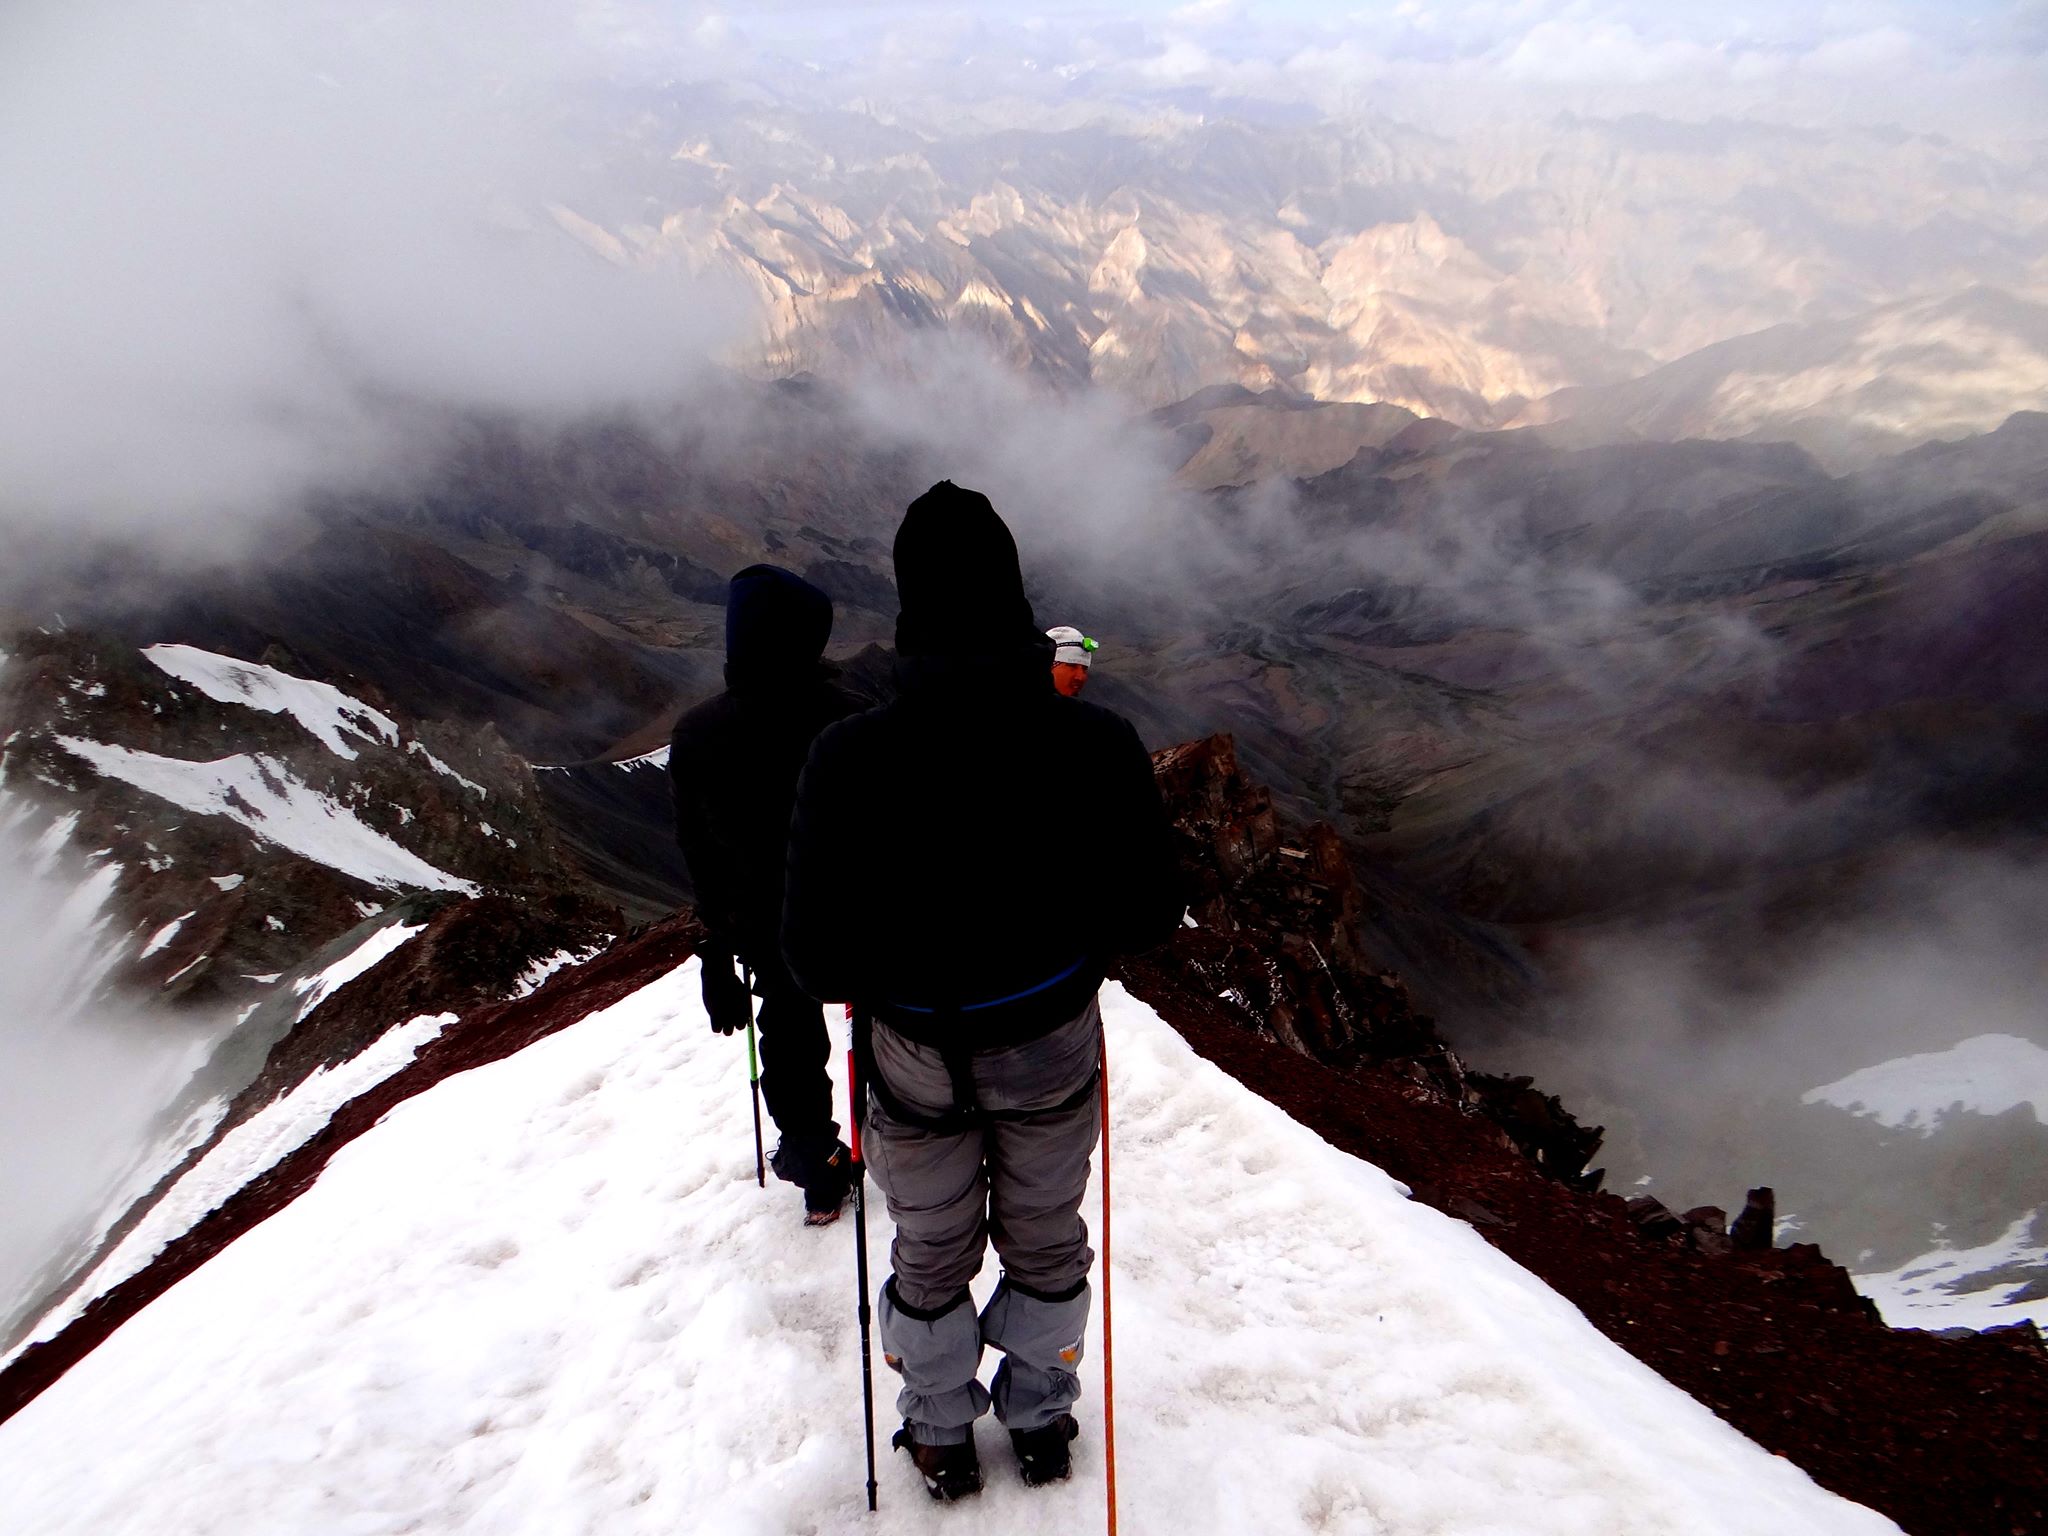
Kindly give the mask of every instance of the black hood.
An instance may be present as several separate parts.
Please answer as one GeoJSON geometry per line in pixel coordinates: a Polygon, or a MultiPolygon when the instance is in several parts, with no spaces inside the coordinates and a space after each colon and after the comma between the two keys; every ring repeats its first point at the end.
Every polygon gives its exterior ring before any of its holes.
{"type": "Polygon", "coordinates": [[[729,585],[726,622],[726,680],[730,687],[809,680],[820,675],[822,654],[831,632],[834,614],[828,594],[788,570],[769,564],[756,564],[736,573],[729,585]]]}
{"type": "Polygon", "coordinates": [[[1024,591],[1016,543],[986,496],[942,480],[909,506],[893,547],[900,608],[897,624],[897,650],[905,657],[997,653],[1043,639],[1024,591]]]}

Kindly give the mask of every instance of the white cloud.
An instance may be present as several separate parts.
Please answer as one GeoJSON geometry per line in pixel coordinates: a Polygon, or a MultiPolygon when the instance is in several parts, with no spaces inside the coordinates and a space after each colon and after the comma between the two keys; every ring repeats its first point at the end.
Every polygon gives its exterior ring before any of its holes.
{"type": "Polygon", "coordinates": [[[1505,79],[1556,82],[1606,82],[1635,85],[1699,77],[1720,71],[1726,56],[1711,46],[1676,38],[1648,39],[1626,26],[1605,22],[1586,27],[1574,21],[1551,20],[1532,27],[1500,62],[1498,71],[1505,79]]]}
{"type": "Polygon", "coordinates": [[[631,32],[624,14],[446,2],[423,8],[143,3],[111,8],[27,1],[10,14],[0,46],[0,182],[9,188],[0,269],[17,301],[0,309],[0,514],[10,524],[78,520],[127,532],[289,501],[312,484],[360,478],[404,449],[404,412],[422,401],[560,414],[671,391],[731,329],[726,301],[675,277],[596,261],[543,217],[545,202],[581,184],[553,127],[561,91],[604,73],[631,32]]]}
{"type": "Polygon", "coordinates": [[[1883,26],[1827,40],[1813,49],[1802,61],[1804,67],[1823,74],[1865,78],[1901,73],[1928,55],[1925,43],[1899,26],[1883,26]]]}

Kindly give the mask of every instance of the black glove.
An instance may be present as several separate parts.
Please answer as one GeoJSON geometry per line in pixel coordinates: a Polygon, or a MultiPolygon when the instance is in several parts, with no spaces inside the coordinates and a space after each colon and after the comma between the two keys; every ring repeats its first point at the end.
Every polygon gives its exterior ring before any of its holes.
{"type": "Polygon", "coordinates": [[[753,1020],[752,998],[747,986],[733,971],[730,956],[705,955],[701,982],[702,998],[714,1032],[728,1036],[747,1027],[753,1020]]]}

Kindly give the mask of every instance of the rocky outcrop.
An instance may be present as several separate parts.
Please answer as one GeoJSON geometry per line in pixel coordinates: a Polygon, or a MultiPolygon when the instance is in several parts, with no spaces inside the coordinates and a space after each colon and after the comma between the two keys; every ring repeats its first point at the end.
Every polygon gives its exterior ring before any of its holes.
{"type": "Polygon", "coordinates": [[[1251,1026],[1322,1062],[1342,1063],[1367,1057],[1441,1058],[1441,1046],[1428,1019],[1417,1014],[1398,979],[1374,967],[1359,945],[1362,899],[1345,850],[1332,826],[1283,820],[1268,791],[1240,770],[1232,737],[1221,735],[1167,749],[1155,757],[1155,769],[1179,842],[1181,862],[1192,895],[1187,924],[1169,946],[1173,965],[1186,981],[1200,982],[1251,1026]]]}
{"type": "Polygon", "coordinates": [[[1600,1129],[1581,1127],[1555,1097],[1536,1091],[1530,1079],[1469,1072],[1426,1015],[1417,1010],[1402,979],[1372,963],[1362,941],[1369,913],[1348,852],[1332,826],[1299,822],[1276,809],[1271,794],[1242,771],[1230,736],[1220,735],[1166,749],[1155,756],[1155,770],[1177,837],[1183,874],[1192,898],[1185,925],[1166,946],[1126,967],[1126,979],[1149,1000],[1173,997],[1225,1012],[1241,1026],[1335,1069],[1369,1062],[1485,1119],[1547,1174],[1576,1187],[1596,1188],[1602,1174],[1587,1167],[1602,1141],[1600,1129]]]}

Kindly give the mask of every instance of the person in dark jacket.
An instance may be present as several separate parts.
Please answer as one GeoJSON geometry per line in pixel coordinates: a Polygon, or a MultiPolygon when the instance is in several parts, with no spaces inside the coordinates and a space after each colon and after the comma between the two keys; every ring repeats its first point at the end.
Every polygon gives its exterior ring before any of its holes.
{"type": "Polygon", "coordinates": [[[766,564],[747,567],[731,579],[727,604],[725,691],[685,713],[673,732],[669,763],[680,844],[711,941],[702,957],[704,1002],[715,1030],[730,1034],[752,1019],[753,998],[732,967],[735,955],[749,970],[758,996],[762,1094],[781,1137],[772,1162],[778,1176],[804,1188],[807,1220],[816,1225],[836,1218],[850,1185],[850,1159],[838,1136],[827,1069],[831,1043],[820,1006],[794,982],[781,959],[779,929],[787,833],[799,774],[812,741],[824,726],[865,706],[835,684],[821,658],[834,618],[827,594],[788,571],[766,564]]]}
{"type": "Polygon", "coordinates": [[[898,699],[826,729],[811,750],[792,823],[783,923],[784,957],[811,996],[852,1002],[867,1028],[858,1033],[866,1156],[896,1225],[892,1275],[882,1290],[878,1324],[885,1358],[903,1374],[897,1446],[908,1449],[934,1498],[980,1489],[971,1425],[990,1405],[1009,1430],[1027,1483],[1068,1476],[1093,1254],[1079,1209],[1097,1136],[1101,1025],[1096,995],[1110,960],[1169,938],[1183,910],[1170,833],[1147,753],[1126,720],[1054,690],[1049,642],[1025,598],[1014,539],[985,497],[943,481],[911,505],[896,539],[898,699]],[[1004,1274],[978,1319],[967,1290],[992,1237],[1004,1274]],[[990,1391],[977,1380],[984,1345],[1004,1353],[990,1391]]]}

